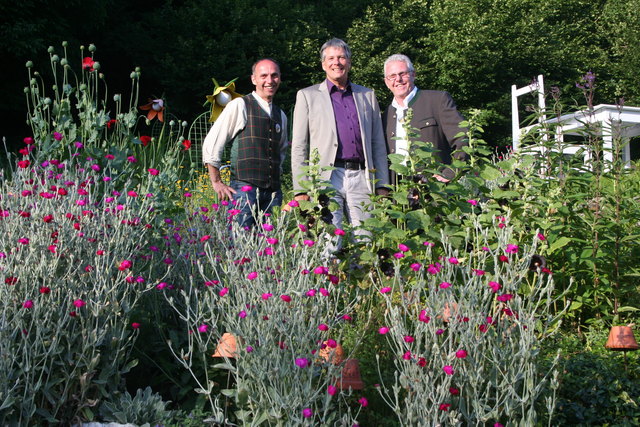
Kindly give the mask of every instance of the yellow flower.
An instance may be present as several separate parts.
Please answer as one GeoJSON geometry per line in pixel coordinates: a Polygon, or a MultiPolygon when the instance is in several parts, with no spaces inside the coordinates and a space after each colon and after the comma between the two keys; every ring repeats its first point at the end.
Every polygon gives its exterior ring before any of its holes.
{"type": "Polygon", "coordinates": [[[207,102],[212,105],[209,121],[214,122],[219,116],[225,107],[231,100],[243,96],[235,92],[235,79],[229,82],[225,85],[219,85],[215,78],[211,78],[215,86],[213,93],[206,96],[207,102]]]}

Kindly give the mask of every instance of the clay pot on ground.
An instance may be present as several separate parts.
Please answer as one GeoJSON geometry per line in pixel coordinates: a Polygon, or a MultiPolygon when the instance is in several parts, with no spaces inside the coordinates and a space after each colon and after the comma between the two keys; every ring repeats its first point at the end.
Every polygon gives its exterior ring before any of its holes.
{"type": "Polygon", "coordinates": [[[237,344],[235,336],[230,333],[224,333],[220,339],[214,354],[213,353],[212,357],[216,357],[237,358],[237,344]]]}

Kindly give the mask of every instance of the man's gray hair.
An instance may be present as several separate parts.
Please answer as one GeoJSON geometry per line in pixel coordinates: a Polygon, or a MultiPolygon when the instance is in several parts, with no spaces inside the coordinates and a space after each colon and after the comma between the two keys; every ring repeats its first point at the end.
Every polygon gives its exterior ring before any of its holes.
{"type": "Polygon", "coordinates": [[[408,56],[401,54],[393,54],[386,59],[384,63],[383,70],[383,74],[386,74],[386,67],[389,62],[398,61],[404,62],[407,66],[410,73],[414,73],[415,71],[414,67],[411,60],[410,60],[408,56]]]}
{"type": "Polygon", "coordinates": [[[343,49],[346,58],[350,60],[351,58],[351,51],[347,43],[340,39],[336,38],[332,38],[323,44],[320,50],[321,61],[324,61],[325,57],[324,52],[326,49],[330,47],[343,49]]]}

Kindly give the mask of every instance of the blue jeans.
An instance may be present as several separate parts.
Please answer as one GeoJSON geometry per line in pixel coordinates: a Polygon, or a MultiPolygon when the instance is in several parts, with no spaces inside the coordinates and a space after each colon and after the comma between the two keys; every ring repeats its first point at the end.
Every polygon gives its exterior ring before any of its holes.
{"type": "Polygon", "coordinates": [[[235,217],[240,227],[247,229],[254,226],[259,213],[270,214],[273,206],[280,206],[282,202],[282,193],[280,189],[274,190],[270,188],[262,188],[256,187],[244,181],[234,180],[229,185],[237,192],[233,195],[233,199],[236,203],[235,207],[241,211],[235,217]],[[249,191],[243,191],[242,187],[251,187],[249,191]]]}

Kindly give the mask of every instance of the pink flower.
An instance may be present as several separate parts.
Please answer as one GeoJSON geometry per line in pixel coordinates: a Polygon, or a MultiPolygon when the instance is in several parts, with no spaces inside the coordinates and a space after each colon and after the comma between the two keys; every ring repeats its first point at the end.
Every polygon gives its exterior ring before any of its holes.
{"type": "Polygon", "coordinates": [[[34,305],[34,304],[32,300],[27,300],[23,303],[23,307],[27,309],[31,309],[34,305]]]}
{"type": "Polygon", "coordinates": [[[290,200],[292,201],[288,202],[288,206],[293,207],[297,207],[299,206],[299,202],[296,200],[290,200]]]}
{"type": "Polygon", "coordinates": [[[455,354],[457,359],[458,358],[463,359],[467,357],[468,354],[466,350],[462,349],[459,349],[455,354]]]}
{"type": "Polygon", "coordinates": [[[509,253],[513,254],[517,253],[519,249],[518,245],[512,244],[508,244],[506,248],[506,252],[509,253]]]}
{"type": "Polygon", "coordinates": [[[135,191],[131,190],[132,191],[128,191],[127,194],[130,197],[138,197],[138,195],[135,191]]]}
{"type": "Polygon", "coordinates": [[[447,403],[443,403],[439,405],[439,409],[443,411],[448,411],[451,406],[452,405],[447,403]]]}
{"type": "Polygon", "coordinates": [[[325,324],[320,324],[318,327],[319,330],[322,331],[326,331],[330,328],[325,324]]]}
{"type": "Polygon", "coordinates": [[[54,132],[53,135],[54,139],[58,141],[61,141],[63,139],[63,135],[62,134],[58,132],[54,132]]]}
{"type": "Polygon", "coordinates": [[[404,341],[407,343],[411,343],[415,341],[414,337],[410,336],[404,336],[404,341]]]}
{"type": "Polygon", "coordinates": [[[118,269],[121,271],[123,271],[132,267],[132,262],[129,260],[124,260],[119,264],[118,269]]]}
{"type": "Polygon", "coordinates": [[[202,333],[206,333],[208,330],[209,326],[205,324],[201,324],[203,325],[198,326],[198,332],[202,333]]]}
{"type": "Polygon", "coordinates": [[[253,280],[257,278],[258,274],[258,273],[254,271],[254,272],[249,273],[247,276],[247,277],[249,280],[253,280]]]}
{"type": "Polygon", "coordinates": [[[156,289],[161,290],[167,287],[167,283],[163,282],[161,282],[156,285],[156,289]]]}
{"type": "Polygon", "coordinates": [[[112,154],[107,154],[106,156],[105,154],[105,159],[110,160],[116,159],[114,158],[116,157],[112,154]]]}
{"type": "Polygon", "coordinates": [[[318,275],[322,274],[326,274],[328,273],[328,269],[327,267],[319,266],[313,270],[314,274],[318,275]]]}
{"type": "Polygon", "coordinates": [[[412,263],[410,267],[413,271],[418,272],[421,267],[421,264],[417,263],[412,263]]]}
{"type": "Polygon", "coordinates": [[[498,282],[492,281],[490,281],[488,285],[492,290],[495,294],[501,287],[501,286],[498,282]]]}
{"type": "Polygon", "coordinates": [[[502,302],[506,302],[510,301],[513,297],[513,295],[511,294],[502,294],[498,296],[497,295],[497,300],[502,302]]]}
{"type": "Polygon", "coordinates": [[[275,227],[271,224],[262,224],[262,227],[264,231],[272,231],[274,228],[275,227]]]}
{"type": "Polygon", "coordinates": [[[18,244],[19,243],[23,245],[28,245],[30,241],[28,238],[19,238],[18,240],[18,244]]]}
{"type": "Polygon", "coordinates": [[[246,352],[249,353],[253,352],[253,350],[254,350],[252,346],[247,346],[246,348],[246,352]]]}
{"type": "Polygon", "coordinates": [[[398,249],[402,252],[408,252],[410,250],[408,246],[404,244],[398,244],[398,249]]]}
{"type": "Polygon", "coordinates": [[[135,329],[139,329],[141,325],[140,323],[136,322],[132,322],[131,325],[132,328],[135,329]]]}
{"type": "Polygon", "coordinates": [[[334,230],[334,235],[338,236],[342,236],[345,235],[345,231],[342,229],[338,228],[334,230]]]}
{"type": "Polygon", "coordinates": [[[261,296],[261,298],[264,300],[268,300],[271,296],[272,298],[272,293],[263,293],[261,296]]]}
{"type": "Polygon", "coordinates": [[[73,305],[78,308],[80,308],[86,305],[86,303],[81,299],[77,299],[73,301],[73,305]]]}
{"type": "Polygon", "coordinates": [[[308,230],[306,226],[307,225],[299,224],[298,226],[300,230],[300,231],[305,232],[308,230]]]}
{"type": "Polygon", "coordinates": [[[436,330],[435,334],[437,335],[441,335],[445,332],[444,331],[443,329],[440,329],[436,330]]]}
{"type": "Polygon", "coordinates": [[[304,241],[303,239],[303,244],[309,247],[313,247],[315,244],[316,243],[312,240],[305,239],[304,241]]]}
{"type": "Polygon", "coordinates": [[[423,245],[428,247],[432,247],[436,244],[426,241],[422,243],[424,244],[423,245]]]}
{"type": "Polygon", "coordinates": [[[248,192],[252,190],[252,186],[250,185],[245,185],[241,187],[241,191],[246,192],[248,192]]]}
{"type": "Polygon", "coordinates": [[[312,409],[308,408],[304,408],[302,411],[302,414],[304,418],[308,418],[312,417],[313,413],[312,409]]]}
{"type": "Polygon", "coordinates": [[[224,297],[229,291],[229,288],[227,287],[223,287],[218,293],[220,297],[224,297]]]}
{"type": "Polygon", "coordinates": [[[243,310],[239,312],[238,316],[241,318],[246,318],[247,314],[246,311],[243,310]]]}
{"type": "Polygon", "coordinates": [[[430,317],[426,315],[426,310],[421,310],[420,314],[419,315],[419,321],[426,323],[427,323],[430,321],[430,317]]]}
{"type": "Polygon", "coordinates": [[[337,387],[333,385],[329,385],[327,388],[327,393],[332,396],[334,396],[337,392],[337,387]]]}
{"type": "Polygon", "coordinates": [[[509,263],[509,260],[508,256],[504,255],[501,255],[500,254],[499,259],[502,262],[509,263]]]}
{"type": "Polygon", "coordinates": [[[136,163],[137,161],[137,159],[133,156],[128,156],[127,159],[128,162],[131,163],[136,163]]]}
{"type": "Polygon", "coordinates": [[[335,349],[337,346],[337,341],[334,339],[328,339],[326,342],[326,346],[330,348],[335,349]]]}
{"type": "Polygon", "coordinates": [[[476,200],[467,200],[467,202],[473,206],[477,206],[478,205],[478,201],[476,200]]]}
{"type": "Polygon", "coordinates": [[[411,360],[412,355],[410,351],[405,351],[405,352],[402,357],[403,360],[411,360]]]}
{"type": "Polygon", "coordinates": [[[392,290],[391,287],[384,287],[380,289],[380,293],[384,294],[390,292],[392,290]]]}
{"type": "Polygon", "coordinates": [[[448,365],[446,365],[443,367],[443,371],[448,375],[452,375],[454,374],[454,370],[452,366],[448,365]]]}
{"type": "Polygon", "coordinates": [[[281,295],[280,297],[282,301],[286,302],[288,302],[286,303],[291,302],[292,298],[290,296],[286,295],[281,295]]]}
{"type": "Polygon", "coordinates": [[[329,291],[327,289],[323,288],[319,288],[319,291],[321,295],[326,297],[329,296],[329,291]]]}
{"type": "Polygon", "coordinates": [[[153,176],[157,176],[159,174],[159,170],[152,168],[148,168],[148,172],[153,176]]]}
{"type": "Polygon", "coordinates": [[[49,287],[45,286],[42,286],[39,288],[39,292],[42,294],[49,294],[51,290],[49,287]]]}
{"type": "Polygon", "coordinates": [[[537,236],[539,240],[544,241],[546,240],[546,238],[542,233],[538,233],[537,236]]]}
{"type": "Polygon", "coordinates": [[[295,360],[295,364],[300,368],[306,368],[310,363],[308,359],[304,358],[296,358],[295,360]]]}
{"type": "Polygon", "coordinates": [[[305,295],[309,297],[314,297],[316,295],[316,291],[315,289],[311,289],[307,291],[305,295]]]}
{"type": "Polygon", "coordinates": [[[397,259],[405,258],[404,257],[405,255],[401,252],[397,252],[396,254],[395,252],[393,256],[397,259]]]}
{"type": "Polygon", "coordinates": [[[443,282],[439,284],[439,286],[441,289],[445,289],[451,286],[451,283],[447,282],[443,282]]]}
{"type": "Polygon", "coordinates": [[[383,335],[389,332],[389,328],[387,327],[382,327],[380,328],[379,328],[378,332],[383,335]]]}
{"type": "Polygon", "coordinates": [[[448,258],[449,263],[454,264],[458,264],[459,262],[458,258],[454,257],[449,257],[451,258],[448,258]]]}
{"type": "Polygon", "coordinates": [[[460,393],[459,389],[458,389],[454,387],[450,387],[449,390],[449,392],[453,395],[459,395],[460,393]]]}
{"type": "Polygon", "coordinates": [[[367,401],[366,397],[361,397],[358,401],[359,404],[363,407],[367,407],[368,405],[368,399],[367,401]]]}
{"type": "Polygon", "coordinates": [[[268,238],[266,239],[268,244],[273,245],[275,245],[280,241],[276,238],[268,238]]]}
{"type": "Polygon", "coordinates": [[[473,269],[474,274],[478,276],[483,276],[485,273],[485,271],[480,269],[473,269]]]}

